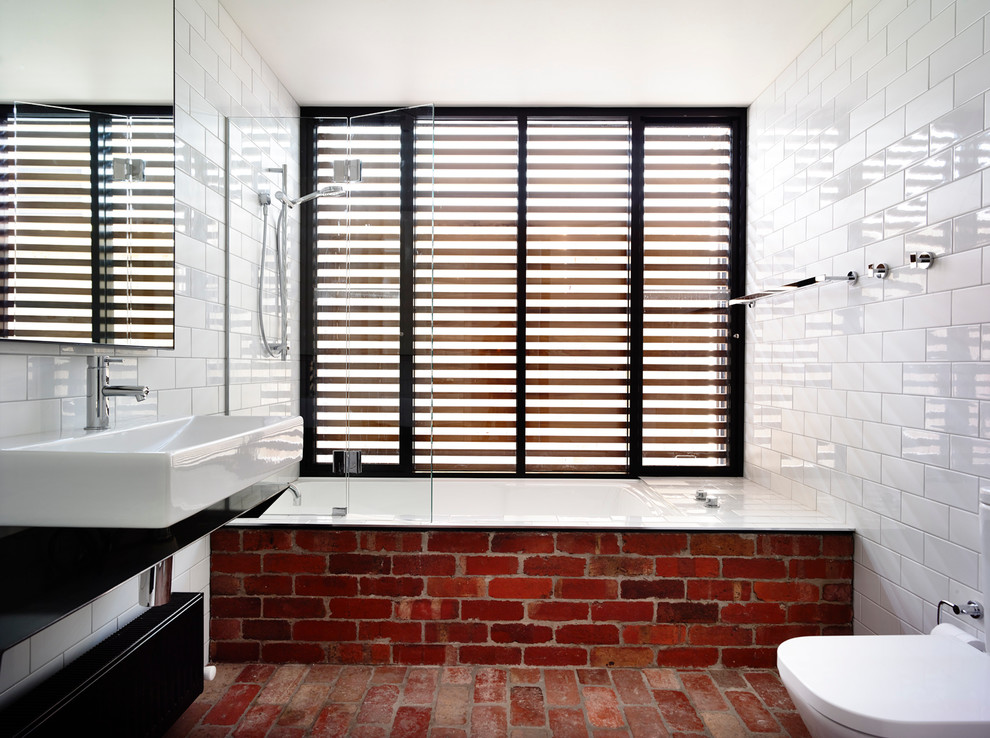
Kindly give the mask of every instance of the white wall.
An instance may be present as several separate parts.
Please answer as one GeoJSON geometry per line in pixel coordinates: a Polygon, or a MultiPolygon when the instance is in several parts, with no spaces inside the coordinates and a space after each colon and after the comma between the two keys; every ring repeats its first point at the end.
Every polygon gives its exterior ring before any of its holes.
{"type": "Polygon", "coordinates": [[[990,485],[990,129],[990,0],[854,0],[750,107],[747,280],[750,291],[814,274],[866,273],[868,265],[883,261],[896,269],[886,281],[862,277],[854,287],[836,283],[762,301],[747,311],[746,475],[856,525],[855,626],[857,633],[914,633],[934,627],[938,599],[960,602],[979,597],[978,491],[990,485]],[[906,268],[909,252],[930,251],[938,258],[930,271],[906,268]]]}
{"type": "MultiPolygon", "coordinates": [[[[216,0],[177,0],[175,13],[176,131],[176,299],[175,350],[114,352],[126,360],[112,369],[113,380],[128,384],[147,384],[152,390],[148,400],[139,404],[131,398],[117,398],[111,414],[117,422],[139,418],[150,420],[225,412],[225,195],[226,167],[225,116],[253,117],[252,145],[244,147],[247,158],[264,149],[265,161],[290,164],[290,183],[298,184],[298,126],[281,124],[280,118],[298,116],[298,106],[216,0]]],[[[79,429],[85,426],[85,356],[93,349],[0,342],[0,425],[3,435],[79,429]]],[[[263,357],[257,338],[256,296],[250,294],[260,252],[260,213],[243,212],[231,238],[232,316],[230,410],[231,414],[286,415],[299,413],[298,367],[263,357]]],[[[136,576],[58,623],[7,651],[0,666],[0,707],[142,613],[136,576]]],[[[209,539],[204,537],[177,553],[173,561],[174,591],[202,591],[207,597],[206,625],[208,633],[209,539]]],[[[292,247],[293,335],[298,336],[298,235],[292,247]]]]}

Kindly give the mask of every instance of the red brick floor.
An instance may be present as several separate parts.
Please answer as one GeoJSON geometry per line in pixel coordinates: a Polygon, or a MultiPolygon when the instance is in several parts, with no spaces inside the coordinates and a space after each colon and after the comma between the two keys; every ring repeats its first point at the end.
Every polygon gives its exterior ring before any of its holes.
{"type": "Polygon", "coordinates": [[[306,736],[423,736],[431,738],[523,738],[549,736],[600,738],[624,736],[666,738],[704,736],[709,738],[809,736],[775,670],[711,670],[641,669],[373,666],[220,664],[217,676],[168,733],[168,738],[184,736],[217,736],[291,738],[306,736]]]}

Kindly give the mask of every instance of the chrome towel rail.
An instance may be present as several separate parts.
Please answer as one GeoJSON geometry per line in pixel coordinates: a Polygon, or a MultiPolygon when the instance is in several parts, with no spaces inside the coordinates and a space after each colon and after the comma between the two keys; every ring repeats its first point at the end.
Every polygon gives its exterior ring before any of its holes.
{"type": "Polygon", "coordinates": [[[856,272],[852,271],[843,276],[819,275],[805,278],[760,292],[754,293],[731,299],[729,305],[742,304],[752,306],[756,301],[776,295],[830,282],[843,281],[851,284],[856,282],[859,276],[856,272]]]}

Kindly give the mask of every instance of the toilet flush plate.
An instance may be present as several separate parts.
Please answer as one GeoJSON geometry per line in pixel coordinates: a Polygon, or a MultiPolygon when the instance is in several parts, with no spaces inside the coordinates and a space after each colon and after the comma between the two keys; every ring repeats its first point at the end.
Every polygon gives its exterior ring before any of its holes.
{"type": "Polygon", "coordinates": [[[897,738],[969,738],[975,735],[990,735],[990,656],[954,639],[919,634],[915,636],[816,636],[790,639],[778,647],[778,668],[785,685],[810,706],[829,719],[869,735],[897,738]]]}

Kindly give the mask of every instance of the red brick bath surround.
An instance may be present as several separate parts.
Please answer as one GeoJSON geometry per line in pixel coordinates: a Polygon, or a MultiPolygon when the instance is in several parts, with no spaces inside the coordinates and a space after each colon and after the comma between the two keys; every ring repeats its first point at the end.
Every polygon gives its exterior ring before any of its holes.
{"type": "Polygon", "coordinates": [[[773,667],[776,646],[792,636],[852,633],[852,532],[797,533],[444,531],[291,529],[267,528],[226,528],[212,534],[211,656],[217,662],[569,666],[773,667]]]}

